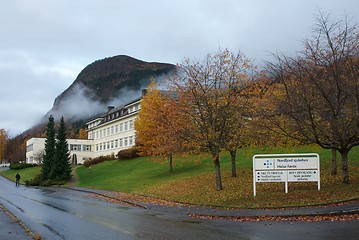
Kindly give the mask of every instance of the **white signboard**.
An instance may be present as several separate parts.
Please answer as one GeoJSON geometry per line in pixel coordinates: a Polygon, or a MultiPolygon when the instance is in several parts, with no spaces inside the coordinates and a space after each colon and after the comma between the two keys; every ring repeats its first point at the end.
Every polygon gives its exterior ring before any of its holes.
{"type": "Polygon", "coordinates": [[[318,181],[318,190],[320,190],[320,172],[319,155],[315,153],[310,153],[306,154],[273,154],[253,155],[253,176],[254,192],[254,196],[256,196],[256,182],[285,182],[285,192],[288,193],[288,182],[299,182],[318,181]]]}

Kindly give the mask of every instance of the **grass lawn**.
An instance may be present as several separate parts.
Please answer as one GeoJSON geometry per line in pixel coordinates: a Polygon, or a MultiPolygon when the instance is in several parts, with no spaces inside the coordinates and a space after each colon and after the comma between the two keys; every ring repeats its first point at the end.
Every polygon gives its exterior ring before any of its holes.
{"type": "Polygon", "coordinates": [[[209,156],[191,156],[175,158],[174,174],[169,173],[169,167],[167,162],[158,162],[148,157],[144,157],[128,161],[110,161],[92,166],[91,173],[88,168],[81,166],[76,171],[79,177],[79,186],[133,193],[157,197],[164,199],[194,204],[246,208],[293,206],[301,206],[334,202],[359,197],[359,147],[353,149],[349,156],[350,180],[352,184],[346,185],[341,183],[340,158],[338,154],[338,176],[330,176],[330,167],[331,151],[314,146],[307,146],[290,149],[279,148],[272,150],[245,149],[238,152],[237,172],[238,178],[231,178],[231,165],[230,156],[225,153],[221,156],[222,179],[224,190],[219,192],[215,188],[215,181],[214,166],[209,156]],[[321,158],[321,190],[318,192],[316,182],[302,183],[289,183],[289,194],[284,194],[284,183],[257,183],[257,196],[253,198],[252,155],[262,153],[294,153],[313,152],[319,153],[321,158]]]}
{"type": "Polygon", "coordinates": [[[15,177],[16,173],[19,173],[21,176],[20,183],[23,184],[25,183],[25,180],[29,180],[33,178],[42,171],[40,167],[29,167],[31,168],[27,168],[20,170],[9,170],[1,171],[0,174],[5,177],[15,182],[15,177]]]}
{"type": "MultiPolygon", "coordinates": [[[[237,155],[237,178],[231,178],[231,162],[229,154],[225,153],[221,156],[221,163],[222,181],[224,190],[216,191],[215,184],[214,166],[209,156],[182,156],[174,159],[174,172],[170,174],[168,162],[157,158],[143,157],[126,161],[109,161],[92,166],[91,170],[83,166],[76,167],[75,171],[78,176],[77,186],[139,194],[170,200],[194,204],[241,208],[261,208],[268,207],[301,206],[316,204],[322,204],[355,198],[359,198],[359,147],[353,148],[349,155],[350,184],[341,184],[341,161],[338,153],[338,176],[330,176],[331,151],[322,149],[316,146],[304,146],[306,147],[266,149],[241,149],[237,155]],[[289,192],[284,194],[284,183],[257,183],[257,197],[253,196],[252,158],[254,154],[269,153],[319,153],[321,165],[321,190],[318,192],[316,182],[300,183],[289,183],[289,192]]],[[[9,170],[0,172],[3,175],[14,181],[16,172],[21,173],[21,182],[31,179],[41,171],[39,167],[18,170],[9,170]]]]}

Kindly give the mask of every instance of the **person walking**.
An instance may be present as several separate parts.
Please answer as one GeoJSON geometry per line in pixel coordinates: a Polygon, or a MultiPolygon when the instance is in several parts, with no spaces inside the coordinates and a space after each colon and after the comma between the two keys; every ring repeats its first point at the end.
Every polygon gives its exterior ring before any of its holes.
{"type": "Polygon", "coordinates": [[[20,179],[21,177],[19,173],[17,173],[15,177],[16,177],[16,186],[19,186],[20,184],[20,179]]]}

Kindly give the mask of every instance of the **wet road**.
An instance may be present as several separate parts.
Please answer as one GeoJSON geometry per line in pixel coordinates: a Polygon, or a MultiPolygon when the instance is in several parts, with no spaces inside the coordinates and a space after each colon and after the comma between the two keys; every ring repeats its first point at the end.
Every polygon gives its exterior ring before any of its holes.
{"type": "Polygon", "coordinates": [[[345,222],[235,222],[224,220],[203,220],[190,218],[185,214],[194,209],[189,209],[182,207],[168,208],[156,207],[149,209],[145,209],[110,203],[90,198],[89,194],[62,188],[33,188],[22,186],[16,188],[14,183],[0,177],[0,202],[36,234],[40,235],[45,239],[84,239],[88,240],[95,239],[180,239],[304,239],[357,239],[359,233],[359,221],[345,222]]]}

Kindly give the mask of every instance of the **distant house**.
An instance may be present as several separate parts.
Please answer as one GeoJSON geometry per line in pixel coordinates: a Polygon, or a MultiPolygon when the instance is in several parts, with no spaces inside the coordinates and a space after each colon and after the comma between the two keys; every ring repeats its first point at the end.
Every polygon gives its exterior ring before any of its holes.
{"type": "MultiPolygon", "coordinates": [[[[71,160],[78,164],[82,164],[85,160],[101,156],[110,155],[114,156],[121,150],[129,148],[135,145],[135,136],[134,123],[140,110],[140,103],[142,96],[124,105],[116,107],[109,106],[107,112],[86,123],[88,139],[67,139],[68,143],[71,160]]],[[[27,163],[39,163],[42,159],[44,148],[45,138],[32,138],[27,141],[26,160],[27,163]]],[[[146,90],[143,90],[141,94],[145,94],[146,90]]]]}

